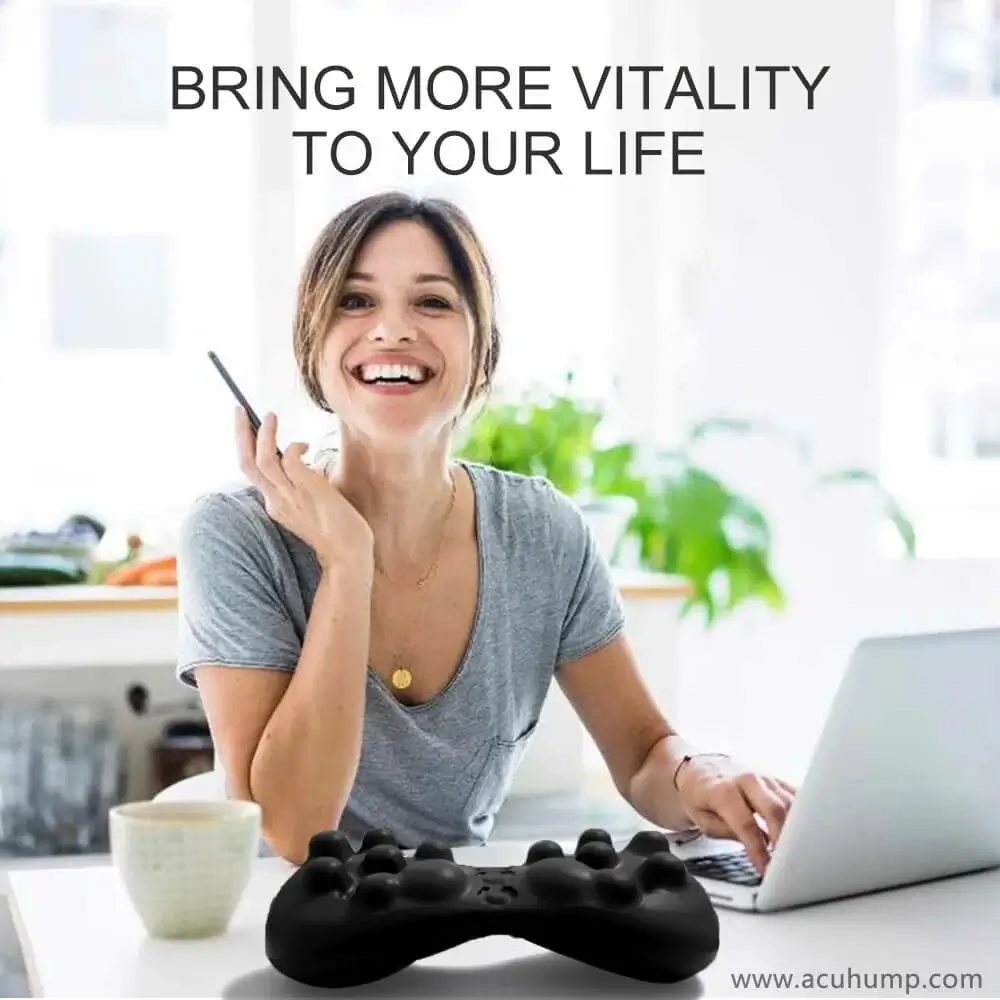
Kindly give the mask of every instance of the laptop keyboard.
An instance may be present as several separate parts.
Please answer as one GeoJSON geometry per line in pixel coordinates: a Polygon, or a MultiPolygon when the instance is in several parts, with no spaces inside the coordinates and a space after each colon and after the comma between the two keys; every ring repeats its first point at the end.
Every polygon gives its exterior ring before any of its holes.
{"type": "Polygon", "coordinates": [[[745,886],[758,886],[761,882],[761,876],[753,866],[745,852],[740,851],[732,853],[686,859],[684,863],[692,875],[745,886]]]}

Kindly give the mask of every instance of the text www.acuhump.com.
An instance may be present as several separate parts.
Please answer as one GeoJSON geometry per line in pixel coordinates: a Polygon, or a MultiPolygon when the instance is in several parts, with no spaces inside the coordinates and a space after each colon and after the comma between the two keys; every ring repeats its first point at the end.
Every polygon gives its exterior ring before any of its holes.
{"type": "Polygon", "coordinates": [[[938,972],[926,974],[911,972],[860,972],[849,968],[842,971],[793,974],[770,972],[753,972],[732,974],[731,979],[735,990],[801,990],[814,991],[841,990],[892,991],[892,995],[909,995],[917,993],[975,992],[984,990],[982,974],[965,972],[938,972]]]}

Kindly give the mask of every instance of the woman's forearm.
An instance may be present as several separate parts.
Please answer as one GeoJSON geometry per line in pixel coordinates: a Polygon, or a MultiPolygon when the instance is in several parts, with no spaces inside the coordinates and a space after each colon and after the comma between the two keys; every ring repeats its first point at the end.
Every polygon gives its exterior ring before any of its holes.
{"type": "Polygon", "coordinates": [[[371,566],[357,565],[332,568],[324,572],[315,595],[299,663],[288,686],[262,734],[250,768],[250,792],[262,808],[264,835],[273,849],[292,862],[303,861],[311,835],[338,825],[356,776],[362,740],[370,630],[371,566]]]}
{"type": "Polygon", "coordinates": [[[634,809],[647,820],[665,829],[682,830],[690,828],[692,824],[682,805],[674,781],[674,776],[685,755],[693,755],[698,751],[677,734],[671,734],[662,738],[653,745],[629,785],[627,798],[634,809]]]}

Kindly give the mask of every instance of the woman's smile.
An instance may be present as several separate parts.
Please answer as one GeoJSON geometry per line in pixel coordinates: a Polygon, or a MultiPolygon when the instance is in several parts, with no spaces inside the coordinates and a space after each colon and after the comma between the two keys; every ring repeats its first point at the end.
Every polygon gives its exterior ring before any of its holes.
{"type": "Polygon", "coordinates": [[[412,395],[418,393],[432,382],[437,374],[436,370],[425,362],[411,355],[394,352],[381,352],[352,365],[347,369],[353,379],[367,390],[380,395],[398,396],[412,395]]]}

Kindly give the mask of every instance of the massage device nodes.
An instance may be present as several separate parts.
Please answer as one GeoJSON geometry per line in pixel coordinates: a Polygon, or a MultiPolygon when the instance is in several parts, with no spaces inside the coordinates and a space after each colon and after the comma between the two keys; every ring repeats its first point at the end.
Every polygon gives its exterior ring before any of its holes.
{"type": "Polygon", "coordinates": [[[637,980],[666,983],[688,979],[713,963],[719,948],[719,919],[704,889],[670,851],[666,835],[653,831],[639,832],[618,852],[606,830],[590,829],[580,835],[574,854],[568,856],[554,841],[540,841],[532,845],[523,864],[511,867],[477,867],[455,863],[450,848],[433,840],[424,843],[405,855],[390,831],[368,830],[357,853],[340,831],[321,832],[311,839],[308,860],[288,879],[272,901],[266,923],[266,955],[273,968],[292,980],[320,988],[355,986],[383,979],[421,960],[481,936],[509,935],[585,964],[637,980]]]}

